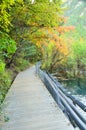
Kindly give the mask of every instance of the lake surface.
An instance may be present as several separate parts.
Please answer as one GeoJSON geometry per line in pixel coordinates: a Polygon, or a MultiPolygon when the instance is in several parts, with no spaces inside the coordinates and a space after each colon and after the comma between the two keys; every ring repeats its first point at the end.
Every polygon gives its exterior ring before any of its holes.
{"type": "MultiPolygon", "coordinates": [[[[73,80],[61,81],[59,82],[66,88],[64,89],[68,89],[66,90],[71,93],[71,95],[75,96],[74,97],[85,105],[86,105],[86,79],[75,79],[77,80],[73,80]]],[[[78,107],[79,110],[86,119],[86,112],[85,112],[81,109],[78,107]]]]}
{"type": "Polygon", "coordinates": [[[67,80],[61,81],[61,82],[65,88],[69,90],[72,94],[75,94],[86,95],[86,79],[78,79],[74,80],[67,80]]]}
{"type": "Polygon", "coordinates": [[[84,79],[80,79],[72,80],[60,81],[63,86],[70,92],[71,92],[72,95],[83,103],[86,104],[86,78],[84,79]]]}

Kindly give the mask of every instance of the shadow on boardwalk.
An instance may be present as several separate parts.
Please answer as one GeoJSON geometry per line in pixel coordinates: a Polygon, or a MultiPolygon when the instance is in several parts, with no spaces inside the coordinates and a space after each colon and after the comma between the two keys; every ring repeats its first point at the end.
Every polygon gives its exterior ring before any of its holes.
{"type": "Polygon", "coordinates": [[[12,85],[12,86],[8,93],[4,103],[4,112],[5,112],[7,117],[9,117],[9,121],[2,124],[1,125],[1,130],[65,130],[74,130],[73,128],[62,112],[59,109],[54,100],[49,93],[46,88],[38,77],[35,72],[35,66],[32,67],[23,72],[19,73],[14,82],[12,85]]]}

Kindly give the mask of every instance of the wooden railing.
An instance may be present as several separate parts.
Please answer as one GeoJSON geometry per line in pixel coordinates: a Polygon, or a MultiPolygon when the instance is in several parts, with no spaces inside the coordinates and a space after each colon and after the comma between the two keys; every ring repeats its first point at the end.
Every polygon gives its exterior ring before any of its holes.
{"type": "Polygon", "coordinates": [[[71,123],[74,127],[78,127],[81,130],[86,130],[86,118],[81,113],[77,107],[81,107],[79,108],[82,109],[85,113],[86,111],[86,106],[76,99],[64,89],[64,88],[52,75],[45,71],[42,71],[40,68],[40,64],[39,62],[36,66],[37,73],[40,77],[43,82],[53,97],[60,108],[70,121],[71,123]]]}

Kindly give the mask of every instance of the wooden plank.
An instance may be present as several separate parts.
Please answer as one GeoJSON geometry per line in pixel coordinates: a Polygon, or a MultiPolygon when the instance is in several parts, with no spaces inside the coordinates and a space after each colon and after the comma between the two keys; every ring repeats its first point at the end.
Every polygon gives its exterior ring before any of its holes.
{"type": "Polygon", "coordinates": [[[8,114],[5,115],[10,118],[8,122],[3,122],[1,126],[1,130],[65,130],[74,130],[74,129],[67,119],[58,107],[51,95],[50,95],[48,91],[37,75],[35,73],[35,67],[31,67],[31,68],[26,70],[26,71],[20,73],[17,77],[12,85],[12,86],[8,93],[3,106],[4,108],[4,112],[8,114]]]}

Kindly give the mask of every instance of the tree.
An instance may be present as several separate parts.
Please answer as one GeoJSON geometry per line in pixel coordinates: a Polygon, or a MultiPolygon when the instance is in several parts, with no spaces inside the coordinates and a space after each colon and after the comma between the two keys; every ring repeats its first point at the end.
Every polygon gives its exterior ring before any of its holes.
{"type": "MultiPolygon", "coordinates": [[[[44,44],[41,41],[45,42],[47,40],[44,38],[48,36],[47,35],[46,31],[53,28],[56,26],[58,26],[63,23],[63,17],[61,16],[63,10],[61,6],[62,5],[62,1],[60,0],[54,0],[51,2],[48,0],[33,0],[35,1],[27,0],[1,0],[0,3],[0,31],[1,29],[0,36],[0,72],[1,76],[0,81],[0,96],[5,95],[5,94],[7,91],[10,83],[9,76],[13,77],[14,76],[8,73],[7,74],[7,69],[6,67],[11,68],[15,73],[19,71],[18,70],[17,65],[20,69],[22,67],[20,66],[25,66],[26,62],[26,61],[30,60],[30,59],[35,61],[43,58],[41,56],[42,54],[40,48],[37,46],[38,42],[36,39],[38,36],[40,39],[39,35],[42,36],[40,41],[40,45],[44,44]],[[46,36],[42,37],[43,34],[45,34],[46,36]],[[5,69],[6,68],[6,72],[4,71],[5,69]],[[40,35],[40,31],[41,33],[42,35],[40,35]]],[[[50,44],[47,46],[51,46],[50,44]]]]}
{"type": "Polygon", "coordinates": [[[5,67],[8,63],[9,61],[12,57],[12,56],[15,52],[17,48],[16,47],[16,42],[12,39],[9,37],[10,36],[5,33],[0,32],[0,63],[1,61],[0,69],[1,71],[0,72],[3,72],[5,68],[5,67]]]}
{"type": "Polygon", "coordinates": [[[12,26],[11,22],[11,18],[10,20],[11,16],[10,13],[12,8],[16,2],[22,3],[21,2],[23,1],[21,0],[15,0],[17,1],[11,0],[4,0],[6,1],[2,0],[0,3],[0,29],[3,31],[8,32],[9,30],[9,26],[12,26]]]}
{"type": "MultiPolygon", "coordinates": [[[[37,0],[32,4],[30,0],[27,0],[23,2],[23,4],[16,3],[15,6],[14,5],[10,14],[13,17],[11,18],[12,22],[13,28],[11,28],[10,34],[13,39],[17,42],[17,49],[16,54],[22,52],[22,49],[27,47],[27,48],[31,46],[29,46],[32,42],[32,46],[36,46],[38,52],[38,49],[39,51],[39,55],[38,53],[36,54],[41,56],[40,51],[38,48],[36,40],[37,41],[35,38],[39,35],[41,36],[50,28],[54,28],[52,27],[59,26],[62,22],[63,24],[63,19],[64,19],[61,15],[63,10],[61,6],[62,5],[62,1],[60,0],[61,1],[56,0],[58,1],[49,2],[49,0],[37,0]],[[40,33],[41,31],[41,35],[40,33]],[[27,42],[27,46],[26,44],[27,42]]],[[[41,37],[41,39],[46,39],[42,37],[41,37]]],[[[26,57],[30,55],[26,54],[26,57]]],[[[26,53],[28,51],[24,52],[26,53]]],[[[36,56],[38,57],[40,56],[36,56]]]]}
{"type": "Polygon", "coordinates": [[[70,41],[68,41],[69,47],[69,52],[71,53],[69,53],[66,65],[67,67],[70,71],[71,76],[81,77],[82,74],[81,74],[85,68],[86,64],[86,55],[85,57],[86,49],[86,45],[85,40],[86,42],[86,36],[85,38],[86,33],[85,29],[82,27],[76,27],[75,31],[70,34],[69,32],[66,36],[67,37],[69,37],[70,41]]]}
{"type": "Polygon", "coordinates": [[[86,44],[84,39],[78,38],[80,39],[75,40],[72,46],[74,58],[76,64],[77,72],[77,76],[80,76],[80,71],[82,67],[82,66],[86,66],[86,44]]]}

